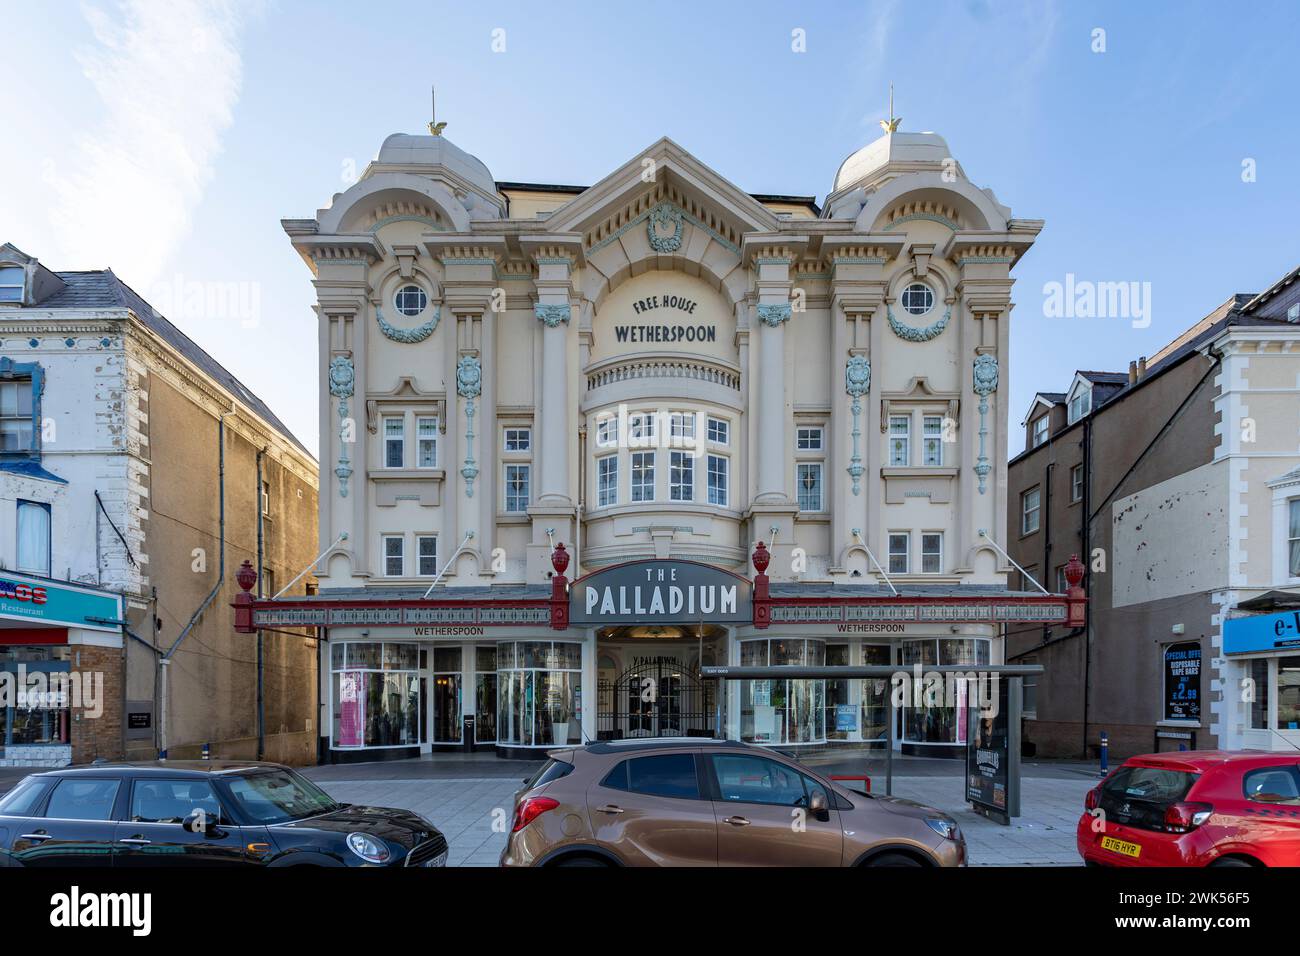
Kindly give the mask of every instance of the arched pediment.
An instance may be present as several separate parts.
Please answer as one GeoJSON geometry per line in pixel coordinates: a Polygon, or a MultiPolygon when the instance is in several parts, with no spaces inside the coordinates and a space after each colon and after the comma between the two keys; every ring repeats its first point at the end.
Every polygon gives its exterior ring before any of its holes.
{"type": "Polygon", "coordinates": [[[945,181],[942,172],[930,171],[905,175],[893,180],[869,195],[855,222],[855,229],[860,232],[886,231],[891,225],[900,225],[904,216],[922,216],[941,222],[955,214],[957,219],[949,228],[965,230],[1002,232],[1006,230],[1009,211],[1000,205],[985,191],[978,189],[967,180],[959,178],[951,182],[945,181]]]}
{"type": "Polygon", "coordinates": [[[357,183],[335,198],[330,208],[318,211],[319,232],[324,235],[365,232],[381,224],[392,216],[407,215],[411,218],[421,218],[417,210],[421,208],[434,212],[435,226],[440,223],[447,231],[464,232],[470,230],[470,215],[445,185],[435,181],[403,173],[379,173],[357,183]]]}

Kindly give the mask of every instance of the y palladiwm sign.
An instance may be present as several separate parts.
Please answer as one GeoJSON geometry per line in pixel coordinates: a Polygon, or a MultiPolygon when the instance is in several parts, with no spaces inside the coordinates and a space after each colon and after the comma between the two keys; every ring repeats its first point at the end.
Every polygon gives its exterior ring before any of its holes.
{"type": "Polygon", "coordinates": [[[730,572],[701,563],[669,560],[653,560],[618,565],[592,573],[573,583],[570,592],[570,623],[592,625],[720,623],[750,623],[752,619],[752,582],[730,572]]]}

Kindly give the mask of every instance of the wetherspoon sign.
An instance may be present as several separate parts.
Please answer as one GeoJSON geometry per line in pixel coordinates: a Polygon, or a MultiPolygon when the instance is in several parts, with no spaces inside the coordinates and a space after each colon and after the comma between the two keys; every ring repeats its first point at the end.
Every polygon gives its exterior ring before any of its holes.
{"type": "Polygon", "coordinates": [[[570,590],[570,624],[588,624],[752,623],[752,584],[744,578],[724,570],[696,562],[667,560],[652,560],[617,565],[593,573],[574,582],[570,590]]]}

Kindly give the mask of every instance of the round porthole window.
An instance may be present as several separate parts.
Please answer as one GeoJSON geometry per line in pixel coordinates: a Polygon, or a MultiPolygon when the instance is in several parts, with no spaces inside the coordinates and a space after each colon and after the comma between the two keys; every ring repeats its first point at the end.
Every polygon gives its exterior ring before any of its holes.
{"type": "Polygon", "coordinates": [[[918,316],[926,314],[934,307],[934,293],[925,283],[912,283],[903,290],[901,298],[902,307],[907,313],[918,316]]]}
{"type": "Polygon", "coordinates": [[[394,304],[398,312],[405,316],[412,317],[420,315],[427,306],[428,298],[423,289],[416,285],[406,285],[399,289],[395,296],[394,304]]]}

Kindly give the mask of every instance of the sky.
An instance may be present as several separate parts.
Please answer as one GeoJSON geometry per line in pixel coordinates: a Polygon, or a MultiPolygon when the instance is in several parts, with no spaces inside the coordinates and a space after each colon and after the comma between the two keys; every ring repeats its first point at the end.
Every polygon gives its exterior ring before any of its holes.
{"type": "Polygon", "coordinates": [[[310,218],[361,171],[390,132],[424,132],[432,83],[448,138],[484,161],[497,180],[591,185],[665,134],[748,192],[826,196],[841,160],[879,135],[892,81],[902,130],[940,132],[969,178],[1021,217],[1047,222],[1036,244],[1016,267],[1009,362],[1003,364],[1013,429],[1038,391],[1065,391],[1076,369],[1126,370],[1131,359],[1154,353],[1231,294],[1263,290],[1300,262],[1295,226],[1300,212],[1300,126],[1294,118],[1295,67],[1289,60],[1300,17],[1300,3],[1118,2],[731,2],[722,0],[508,3],[131,0],[0,0],[5,26],[5,122],[0,133],[0,236],[57,271],[110,267],[265,400],[310,449],[317,448],[317,345],[311,276],[280,227],[281,218],[310,218]],[[1060,291],[1081,283],[1126,283],[1131,303],[1107,316],[1061,305],[1060,291]]]}

